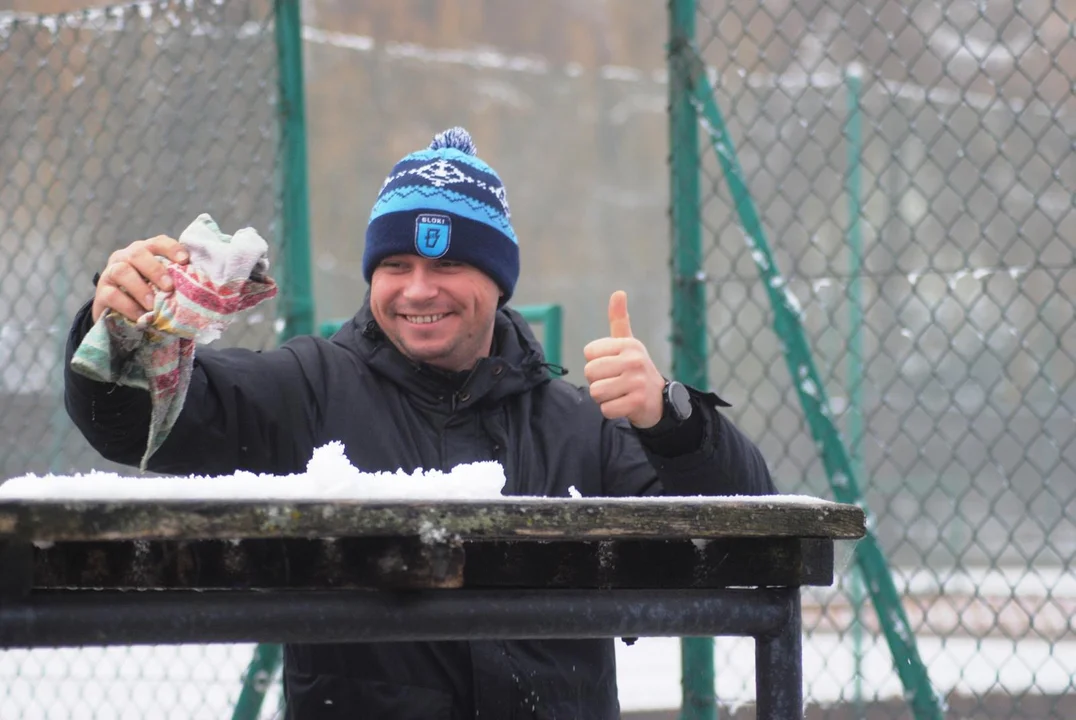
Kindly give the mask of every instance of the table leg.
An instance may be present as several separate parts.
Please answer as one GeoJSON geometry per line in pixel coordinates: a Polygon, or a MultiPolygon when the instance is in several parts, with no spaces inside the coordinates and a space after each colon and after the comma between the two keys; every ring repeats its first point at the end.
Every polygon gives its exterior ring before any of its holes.
{"type": "Polygon", "coordinates": [[[786,595],[789,611],[788,620],[777,634],[756,637],[755,651],[756,659],[756,696],[758,720],[803,720],[802,674],[802,628],[800,588],[791,587],[775,591],[786,595]]]}
{"type": "Polygon", "coordinates": [[[29,593],[31,589],[33,576],[33,551],[31,546],[28,542],[0,539],[0,603],[23,600],[29,593]]]}

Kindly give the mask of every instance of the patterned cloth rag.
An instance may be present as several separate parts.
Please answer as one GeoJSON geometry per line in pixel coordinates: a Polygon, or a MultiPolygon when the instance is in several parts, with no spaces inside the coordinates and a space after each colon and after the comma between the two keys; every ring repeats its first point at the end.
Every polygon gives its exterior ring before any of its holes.
{"type": "Polygon", "coordinates": [[[171,294],[157,290],[153,309],[134,322],[108,309],[88,332],[72,358],[72,370],[97,381],[145,389],[151,394],[152,410],[147,446],[139,468],[145,471],[149,458],[163,444],[181,411],[190,382],[196,343],[208,343],[220,336],[237,314],[277,295],[277,285],[268,274],[267,242],[252,228],[241,229],[233,236],[224,235],[208,214],[201,214],[178,238],[190,255],[190,263],[182,265],[163,260],[176,289],[171,294]]]}

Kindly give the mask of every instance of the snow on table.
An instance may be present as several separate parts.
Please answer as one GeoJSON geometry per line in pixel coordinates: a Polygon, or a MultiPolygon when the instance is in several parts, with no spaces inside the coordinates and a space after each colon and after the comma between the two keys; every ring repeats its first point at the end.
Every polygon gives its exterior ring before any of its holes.
{"type": "Polygon", "coordinates": [[[446,499],[483,499],[500,497],[506,479],[502,467],[498,462],[480,462],[460,465],[448,472],[418,469],[413,472],[363,472],[351,465],[340,442],[331,442],[315,450],[304,474],[272,475],[241,471],[225,476],[134,477],[95,471],[86,474],[37,476],[32,474],[13,478],[0,485],[0,499],[39,500],[274,500],[390,499],[397,500],[437,498],[446,499]]]}
{"type": "MultiPolygon", "coordinates": [[[[154,477],[120,475],[116,473],[95,471],[70,475],[23,475],[0,483],[0,500],[63,500],[67,501],[154,500],[483,500],[508,499],[513,502],[531,499],[550,500],[539,496],[506,496],[502,494],[506,480],[502,466],[494,461],[461,464],[449,471],[417,469],[413,472],[364,472],[354,467],[348,459],[343,444],[334,441],[316,449],[305,472],[284,475],[260,474],[244,471],[218,476],[197,475],[154,477]]],[[[744,501],[744,496],[648,496],[644,497],[601,497],[600,502],[633,503],[682,503],[689,498],[692,503],[736,504],[744,501]]],[[[811,507],[826,509],[839,504],[808,495],[773,495],[755,503],[768,507],[811,507]]],[[[572,486],[568,490],[572,499],[587,500],[572,486]]]]}

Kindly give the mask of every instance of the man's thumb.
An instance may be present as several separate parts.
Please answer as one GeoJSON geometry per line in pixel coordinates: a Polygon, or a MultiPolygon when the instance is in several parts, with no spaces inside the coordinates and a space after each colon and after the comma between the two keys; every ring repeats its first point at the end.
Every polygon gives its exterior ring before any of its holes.
{"type": "Polygon", "coordinates": [[[627,296],[625,292],[621,291],[616,291],[611,296],[608,309],[610,328],[610,335],[614,338],[633,338],[632,334],[627,307],[627,296]]]}

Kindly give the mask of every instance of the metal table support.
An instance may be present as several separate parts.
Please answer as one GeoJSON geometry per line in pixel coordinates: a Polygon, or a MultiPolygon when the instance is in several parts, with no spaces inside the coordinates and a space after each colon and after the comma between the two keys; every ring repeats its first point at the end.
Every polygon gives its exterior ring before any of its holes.
{"type": "Polygon", "coordinates": [[[833,583],[833,539],[862,537],[865,522],[859,507],[773,498],[693,498],[680,501],[563,500],[426,503],[97,503],[0,500],[0,647],[36,647],[200,643],[309,643],[480,639],[750,636],[756,640],[757,717],[761,720],[803,719],[801,586],[833,583]]]}

